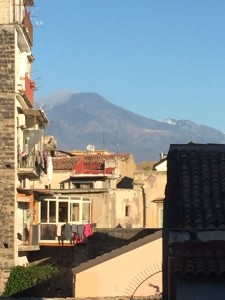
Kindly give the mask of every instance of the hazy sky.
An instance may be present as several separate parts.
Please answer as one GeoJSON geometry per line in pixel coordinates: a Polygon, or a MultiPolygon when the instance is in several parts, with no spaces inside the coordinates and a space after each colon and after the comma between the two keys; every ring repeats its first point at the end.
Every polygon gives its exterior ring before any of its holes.
{"type": "Polygon", "coordinates": [[[31,13],[34,29],[34,45],[33,49],[35,60],[33,67],[33,79],[37,82],[36,101],[45,103],[46,97],[59,91],[80,92],[96,92],[111,102],[124,108],[144,116],[161,121],[169,117],[177,119],[188,119],[200,124],[208,125],[225,132],[225,0],[219,0],[46,0],[36,0],[31,13]]]}

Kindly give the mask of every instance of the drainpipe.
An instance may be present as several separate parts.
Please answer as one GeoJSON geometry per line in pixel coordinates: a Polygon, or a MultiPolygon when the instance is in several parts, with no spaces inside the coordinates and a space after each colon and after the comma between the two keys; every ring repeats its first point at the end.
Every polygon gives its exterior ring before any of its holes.
{"type": "Polygon", "coordinates": [[[145,185],[142,185],[141,187],[142,191],[143,205],[143,228],[147,227],[146,226],[146,196],[145,185]]]}

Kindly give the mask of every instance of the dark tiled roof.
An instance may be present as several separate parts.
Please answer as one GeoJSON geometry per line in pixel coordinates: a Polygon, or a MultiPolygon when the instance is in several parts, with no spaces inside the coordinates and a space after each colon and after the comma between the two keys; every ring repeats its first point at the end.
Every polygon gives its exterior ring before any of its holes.
{"type": "Polygon", "coordinates": [[[199,257],[224,257],[225,259],[225,241],[223,240],[212,240],[214,241],[200,242],[190,242],[192,241],[180,242],[172,243],[170,246],[170,254],[173,256],[190,258],[190,257],[194,258],[199,257]]]}
{"type": "Polygon", "coordinates": [[[220,276],[225,275],[225,241],[207,241],[209,242],[204,242],[172,243],[170,251],[172,256],[170,265],[170,269],[171,273],[178,275],[191,276],[206,276],[213,275],[220,276]]]}
{"type": "Polygon", "coordinates": [[[166,191],[165,212],[165,227],[182,228],[214,229],[219,228],[225,229],[225,145],[193,145],[187,145],[187,148],[183,145],[171,148],[167,157],[168,163],[168,174],[166,191]]]}
{"type": "Polygon", "coordinates": [[[208,258],[202,257],[198,257],[200,258],[177,258],[171,259],[170,268],[171,273],[177,275],[181,275],[190,277],[197,276],[209,276],[213,275],[220,276],[224,276],[225,274],[225,258],[223,257],[216,257],[218,258],[212,257],[208,258]]]}

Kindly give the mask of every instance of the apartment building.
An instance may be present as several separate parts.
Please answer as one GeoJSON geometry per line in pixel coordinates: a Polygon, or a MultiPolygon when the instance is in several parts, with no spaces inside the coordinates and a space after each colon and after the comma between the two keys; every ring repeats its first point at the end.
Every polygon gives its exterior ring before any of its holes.
{"type": "Polygon", "coordinates": [[[38,164],[40,156],[43,150],[43,130],[48,122],[48,120],[43,110],[34,108],[34,97],[35,83],[32,79],[32,63],[34,58],[32,54],[33,36],[33,28],[31,20],[30,10],[34,4],[34,0],[0,0],[0,114],[0,135],[1,139],[0,146],[0,226],[1,230],[0,239],[0,278],[2,279],[0,283],[0,293],[3,291],[5,283],[9,275],[10,268],[20,263],[23,251],[22,247],[26,245],[26,251],[35,250],[33,246],[29,248],[31,236],[29,229],[33,206],[33,195],[28,196],[18,193],[18,187],[23,187],[30,186],[31,182],[38,180],[39,176],[38,164]]]}

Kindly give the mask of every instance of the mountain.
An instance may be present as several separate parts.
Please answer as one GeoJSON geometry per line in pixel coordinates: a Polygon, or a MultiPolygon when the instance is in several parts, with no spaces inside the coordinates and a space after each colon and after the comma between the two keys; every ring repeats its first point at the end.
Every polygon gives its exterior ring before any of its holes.
{"type": "Polygon", "coordinates": [[[168,119],[164,122],[159,121],[144,117],[124,109],[111,103],[96,93],[76,93],[65,96],[65,101],[59,101],[58,104],[52,104],[55,101],[51,99],[51,106],[45,109],[47,115],[51,124],[46,130],[46,134],[50,134],[56,136],[58,148],[62,150],[83,150],[87,148],[87,145],[94,145],[96,149],[106,149],[113,152],[132,152],[137,162],[153,160],[158,160],[160,152],[167,153],[170,145],[176,143],[187,143],[191,141],[198,143],[225,143],[225,134],[217,130],[207,126],[196,124],[188,120],[180,120],[168,119]]]}

